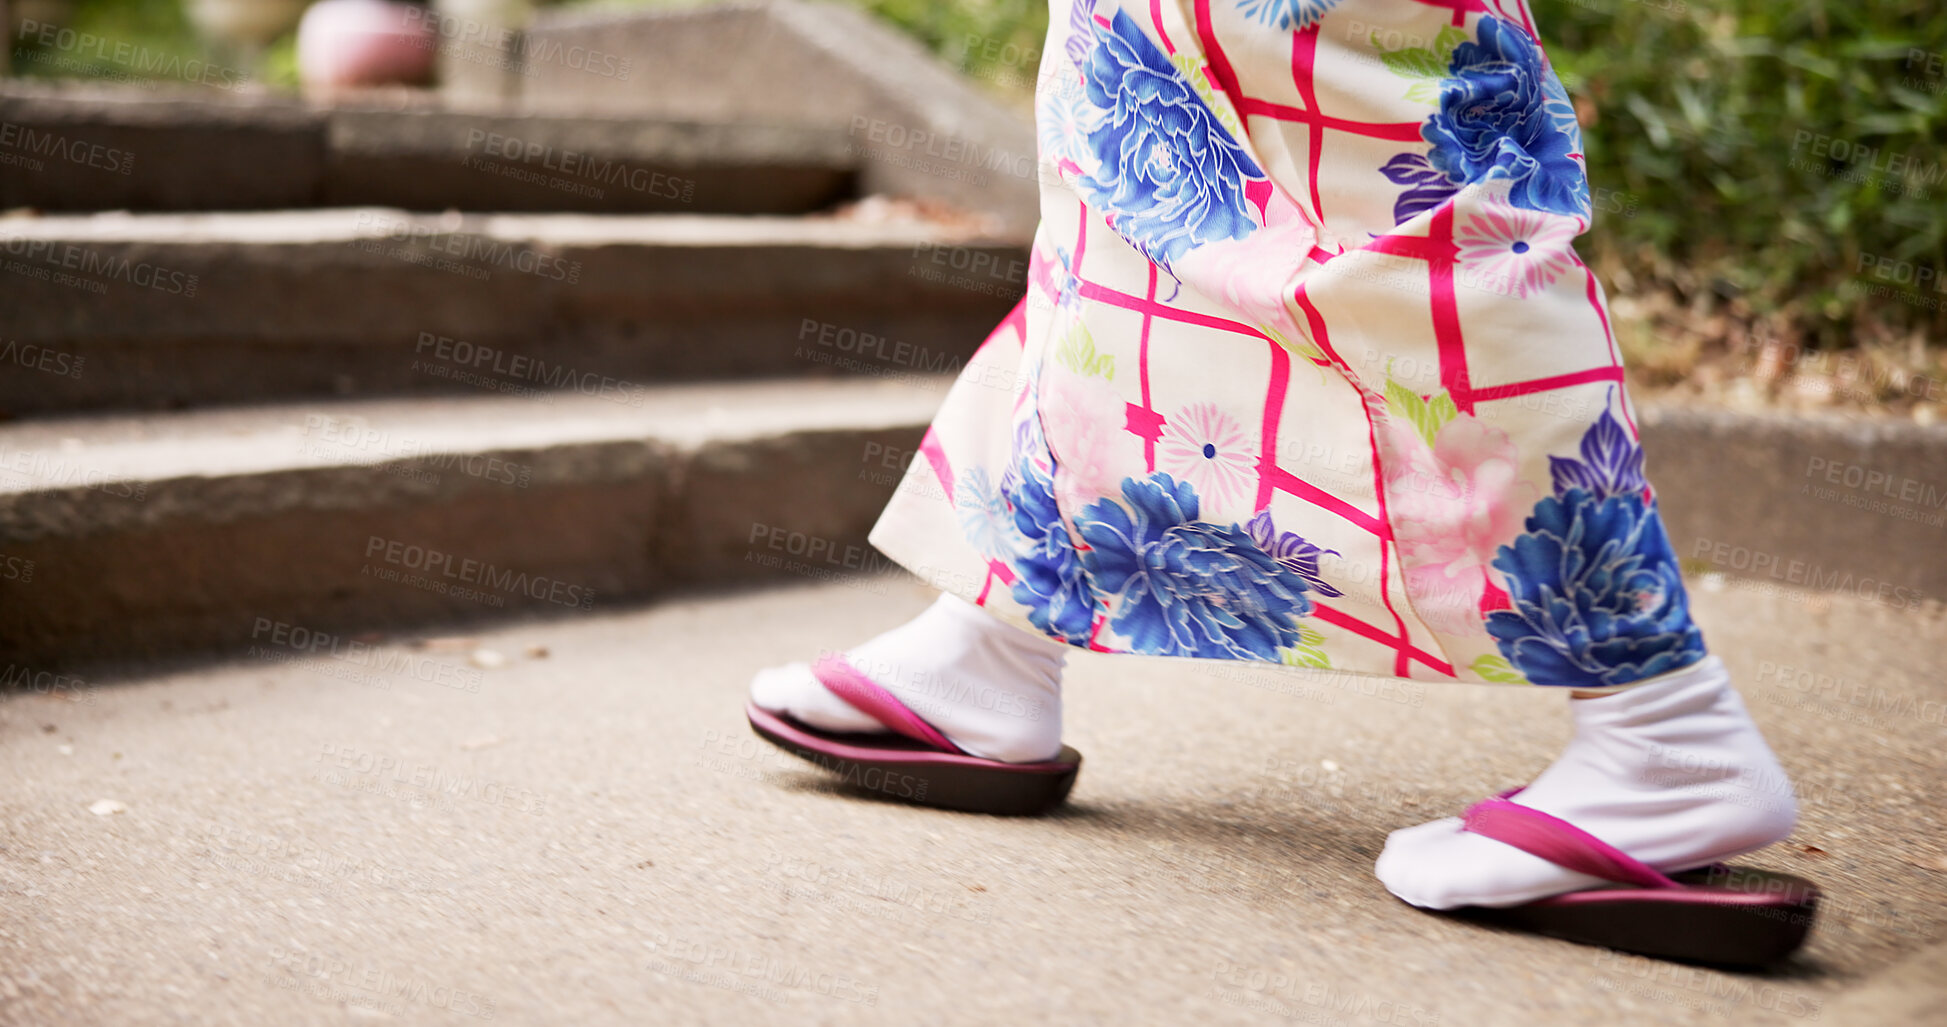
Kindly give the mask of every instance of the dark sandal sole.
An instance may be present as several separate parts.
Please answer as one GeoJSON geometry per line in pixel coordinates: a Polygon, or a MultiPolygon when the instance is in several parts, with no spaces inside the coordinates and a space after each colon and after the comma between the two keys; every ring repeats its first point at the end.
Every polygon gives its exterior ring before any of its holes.
{"type": "Polygon", "coordinates": [[[1012,764],[941,751],[896,735],[864,735],[823,732],[748,704],[746,713],[754,733],[778,747],[842,778],[846,783],[894,799],[937,808],[1010,816],[1040,814],[1062,803],[1070,793],[1082,765],[1082,754],[1065,745],[1055,760],[1030,764],[1012,764]]]}
{"type": "Polygon", "coordinates": [[[1760,967],[1783,959],[1802,945],[1816,919],[1819,891],[1812,882],[1792,875],[1743,867],[1719,865],[1670,876],[1687,889],[1602,888],[1572,893],[1514,907],[1498,908],[1471,907],[1453,912],[1460,917],[1656,958],[1719,966],[1760,967]]]}

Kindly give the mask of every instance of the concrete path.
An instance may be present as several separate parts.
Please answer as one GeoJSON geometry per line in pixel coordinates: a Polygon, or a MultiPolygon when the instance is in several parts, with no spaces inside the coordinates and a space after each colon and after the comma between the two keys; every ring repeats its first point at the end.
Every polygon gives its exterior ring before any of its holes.
{"type": "Polygon", "coordinates": [[[1942,810],[1945,613],[1699,582],[1699,614],[1799,785],[1804,814],[1798,835],[1750,861],[1820,879],[1832,901],[1814,941],[1794,963],[1763,977],[1686,968],[1434,918],[1390,900],[1368,872],[1386,833],[1526,780],[1565,739],[1560,696],[1481,687],[1384,684],[1082,654],[1071,665],[1068,739],[1088,756],[1070,807],[1044,820],[1010,820],[918,810],[832,789],[818,774],[754,741],[739,713],[749,671],[863,637],[920,609],[927,596],[906,579],[874,578],[672,599],[651,607],[509,626],[464,639],[327,642],[324,655],[294,659],[308,641],[274,625],[232,663],[107,684],[20,678],[0,714],[0,1024],[532,1023],[537,1024],[1442,1024],[1832,1023],[1940,1006],[1937,948],[1947,877],[1942,810]],[[1881,971],[1898,994],[1872,1001],[1881,971]]]}

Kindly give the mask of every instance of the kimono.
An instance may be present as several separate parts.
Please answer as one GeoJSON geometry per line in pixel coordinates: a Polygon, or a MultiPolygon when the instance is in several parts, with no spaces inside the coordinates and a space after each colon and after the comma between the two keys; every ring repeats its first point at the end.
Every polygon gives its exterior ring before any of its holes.
{"type": "Polygon", "coordinates": [[[1025,629],[1091,651],[1244,661],[1411,679],[1614,689],[1696,663],[1706,654],[1650,485],[1602,287],[1571,246],[1592,221],[1576,108],[1553,72],[1522,0],[1056,0],[1035,93],[1040,206],[1025,296],[966,364],[870,537],[875,547],[925,580],[1025,629]]]}

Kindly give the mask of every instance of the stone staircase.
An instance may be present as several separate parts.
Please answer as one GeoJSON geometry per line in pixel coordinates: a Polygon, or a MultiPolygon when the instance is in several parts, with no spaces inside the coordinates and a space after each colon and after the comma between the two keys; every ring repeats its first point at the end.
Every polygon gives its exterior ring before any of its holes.
{"type": "MultiPolygon", "coordinates": [[[[73,86],[0,79],[0,674],[13,676],[194,653],[233,653],[269,628],[328,640],[510,613],[583,611],[699,583],[817,579],[886,566],[864,539],[954,372],[1022,291],[1037,194],[1026,119],[974,90],[907,40],[850,8],[776,0],[682,11],[547,14],[527,30],[529,65],[466,95],[395,92],[340,98],[331,105],[140,86],[73,86]],[[629,62],[626,83],[550,57],[596,50],[629,62]]],[[[1661,408],[1641,408],[1645,447],[1677,552],[1708,588],[1742,576],[1760,585],[1848,592],[1901,611],[1947,594],[1939,537],[1947,427],[1661,408]]]]}
{"type": "Polygon", "coordinates": [[[384,394],[527,394],[555,389],[625,396],[660,381],[828,374],[844,366],[887,375],[950,369],[1008,309],[1024,278],[1020,244],[925,221],[873,225],[821,215],[416,213],[401,209],[363,207],[231,213],[64,214],[0,220],[0,308],[9,311],[7,339],[64,355],[75,374],[8,374],[0,384],[0,410],[18,416],[384,394]],[[862,348],[901,352],[896,343],[909,343],[911,359],[846,361],[862,348]],[[951,262],[997,269],[972,281],[942,273],[951,262]]]}
{"type": "Polygon", "coordinates": [[[858,164],[845,137],[824,127],[781,121],[714,122],[681,116],[616,114],[602,118],[504,108],[455,107],[433,93],[376,90],[331,107],[309,106],[292,98],[218,95],[170,86],[107,87],[14,80],[0,94],[0,115],[15,137],[5,148],[60,168],[62,174],[24,173],[17,167],[0,179],[0,206],[83,211],[113,209],[202,211],[300,209],[315,206],[390,206],[417,210],[767,213],[799,215],[857,194],[858,164]],[[60,161],[59,156],[84,147],[92,159],[60,161]]]}
{"type": "MultiPolygon", "coordinates": [[[[739,580],[794,581],[886,566],[863,540],[955,371],[1024,289],[1025,239],[1017,212],[1033,181],[1010,175],[990,184],[991,209],[967,202],[965,177],[891,179],[843,125],[746,104],[733,110],[571,113],[536,102],[460,106],[429,95],[392,95],[322,107],[287,101],[7,82],[0,103],[21,160],[0,167],[0,353],[0,665],[37,671],[93,667],[186,654],[236,652],[272,624],[329,639],[515,613],[587,611],[675,586],[739,580]],[[939,273],[956,265],[1003,269],[981,278],[939,273]]],[[[993,108],[960,85],[969,123],[998,124],[993,108]]],[[[823,57],[800,62],[828,81],[842,72],[823,57]]]]}

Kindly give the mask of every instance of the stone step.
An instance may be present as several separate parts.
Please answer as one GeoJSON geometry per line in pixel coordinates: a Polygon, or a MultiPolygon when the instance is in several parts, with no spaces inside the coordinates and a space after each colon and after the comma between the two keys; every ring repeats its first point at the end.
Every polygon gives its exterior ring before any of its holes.
{"type": "Polygon", "coordinates": [[[639,403],[576,395],[297,404],[172,414],[47,420],[0,427],[0,663],[43,669],[243,645],[275,624],[334,634],[525,612],[589,610],[686,583],[820,579],[890,566],[864,540],[951,379],[935,376],[916,383],[853,381],[667,385],[644,389],[639,403]]]}
{"type": "Polygon", "coordinates": [[[841,130],[795,123],[526,113],[508,108],[450,109],[430,94],[392,93],[335,106],[310,105],[291,99],[151,86],[75,86],[9,81],[0,84],[0,206],[72,211],[120,209],[143,211],[237,210],[379,205],[419,210],[753,213],[802,213],[856,195],[857,147],[841,130]]]}
{"type": "MultiPolygon", "coordinates": [[[[599,605],[682,584],[820,579],[889,567],[864,541],[952,378],[918,375],[907,381],[793,380],[648,386],[634,394],[331,401],[139,416],[72,417],[0,425],[0,663],[39,668],[234,646],[269,622],[334,632],[599,605]]],[[[1745,590],[1791,595],[1814,617],[1829,593],[1853,596],[1892,615],[1937,606],[1947,587],[1940,535],[1947,508],[1947,428],[1740,415],[1647,406],[1639,411],[1650,473],[1693,593],[1745,590]]]]}
{"type": "Polygon", "coordinates": [[[962,223],[808,217],[664,215],[413,214],[387,207],[257,213],[55,215],[0,218],[0,367],[0,416],[373,395],[515,393],[566,388],[613,393],[664,380],[858,373],[887,376],[954,370],[1025,290],[1026,247],[962,223]]]}

